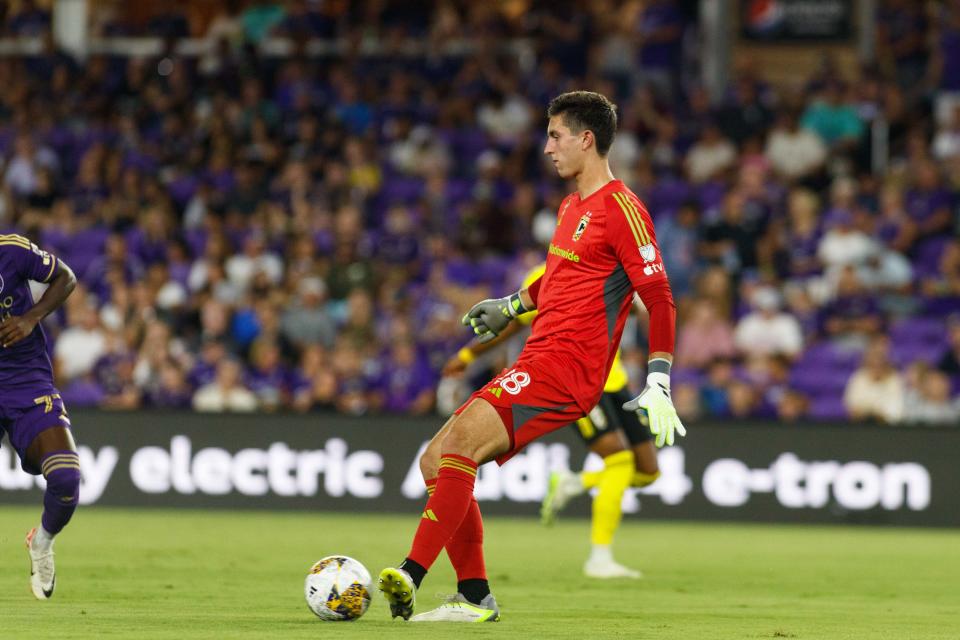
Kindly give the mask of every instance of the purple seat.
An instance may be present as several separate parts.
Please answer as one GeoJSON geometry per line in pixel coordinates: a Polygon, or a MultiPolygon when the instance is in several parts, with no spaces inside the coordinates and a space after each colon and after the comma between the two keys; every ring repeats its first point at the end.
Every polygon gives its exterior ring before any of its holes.
{"type": "Polygon", "coordinates": [[[684,369],[672,369],[671,374],[671,384],[675,385],[680,384],[690,384],[699,386],[702,385],[705,380],[705,375],[701,372],[695,369],[684,369]]]}
{"type": "Polygon", "coordinates": [[[394,177],[385,181],[382,188],[381,195],[388,203],[400,202],[403,203],[411,203],[417,200],[421,196],[423,189],[423,181],[417,178],[394,177]]]}
{"type": "Polygon", "coordinates": [[[944,297],[942,298],[935,298],[928,300],[923,311],[928,315],[934,315],[945,316],[954,313],[960,312],[960,297],[944,297]]]}
{"type": "Polygon", "coordinates": [[[917,249],[914,265],[915,271],[917,276],[921,277],[933,275],[939,272],[939,262],[946,246],[953,241],[950,237],[941,236],[928,239],[922,242],[917,249]]]}
{"type": "Polygon", "coordinates": [[[506,278],[510,265],[509,259],[495,256],[481,258],[479,268],[484,282],[492,287],[496,288],[502,286],[506,278]]]}
{"type": "Polygon", "coordinates": [[[481,129],[465,129],[458,132],[454,138],[454,157],[462,158],[472,163],[480,154],[491,146],[486,134],[481,129]]]}
{"type": "Polygon", "coordinates": [[[658,217],[662,215],[671,215],[691,197],[691,185],[679,178],[668,175],[658,180],[651,190],[648,203],[650,210],[655,212],[658,217]]]}
{"type": "Polygon", "coordinates": [[[945,346],[941,344],[923,344],[903,343],[898,345],[894,343],[891,349],[891,359],[897,366],[902,368],[914,362],[921,361],[934,365],[939,359],[945,346]]]}
{"type": "Polygon", "coordinates": [[[842,395],[832,394],[819,394],[811,397],[809,412],[809,416],[816,419],[831,420],[842,419],[846,417],[846,410],[843,403],[842,395]]]}
{"type": "Polygon", "coordinates": [[[790,386],[806,393],[818,395],[845,388],[851,374],[852,370],[848,368],[803,366],[794,369],[790,375],[790,386]]]}
{"type": "Polygon", "coordinates": [[[804,366],[808,365],[823,368],[840,367],[849,368],[858,366],[862,356],[858,351],[840,348],[828,341],[823,341],[809,346],[802,354],[796,366],[804,366]]]}
{"type": "Polygon", "coordinates": [[[921,317],[904,318],[892,324],[889,330],[889,335],[893,344],[944,344],[946,333],[945,324],[941,318],[921,317]]]}

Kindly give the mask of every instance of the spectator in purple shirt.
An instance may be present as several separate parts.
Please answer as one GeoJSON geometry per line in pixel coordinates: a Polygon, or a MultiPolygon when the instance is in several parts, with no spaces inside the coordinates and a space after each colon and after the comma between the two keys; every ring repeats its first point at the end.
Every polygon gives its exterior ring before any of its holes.
{"type": "Polygon", "coordinates": [[[420,256],[420,241],[416,230],[418,226],[410,210],[406,207],[399,205],[393,205],[387,211],[384,221],[384,231],[376,241],[376,256],[391,268],[405,268],[411,276],[417,272],[416,263],[420,256]]]}
{"type": "Polygon", "coordinates": [[[301,353],[300,360],[294,374],[294,410],[304,412],[317,408],[334,408],[337,395],[337,380],[336,375],[332,369],[330,353],[319,345],[309,345],[301,353]]]}
{"type": "Polygon", "coordinates": [[[950,298],[960,301],[960,239],[950,241],[944,248],[938,262],[938,271],[924,279],[921,289],[926,296],[950,298]]]}
{"type": "Polygon", "coordinates": [[[637,27],[637,36],[640,42],[640,64],[644,81],[654,82],[659,87],[668,91],[672,89],[676,80],[681,60],[680,54],[685,25],[685,20],[676,0],[652,0],[645,3],[639,16],[637,27]]]}
{"type": "Polygon", "coordinates": [[[906,193],[906,207],[917,227],[918,237],[922,239],[948,232],[952,224],[951,211],[951,198],[949,193],[942,185],[942,180],[937,166],[932,160],[921,163],[913,169],[913,185],[906,193]]]}
{"type": "Polygon", "coordinates": [[[216,375],[217,364],[229,355],[224,342],[212,337],[205,337],[199,348],[199,356],[194,363],[187,376],[187,381],[190,386],[195,389],[213,382],[216,375]]]}
{"type": "Polygon", "coordinates": [[[136,360],[134,354],[127,350],[122,338],[117,334],[106,334],[106,351],[95,364],[93,370],[93,375],[98,385],[104,391],[104,396],[99,403],[99,407],[107,409],[135,409],[140,406],[141,394],[140,390],[134,381],[133,371],[136,360]]]}
{"type": "Polygon", "coordinates": [[[671,286],[675,296],[681,298],[692,292],[694,279],[701,265],[701,260],[699,251],[701,214],[699,204],[695,202],[686,202],[678,210],[674,216],[661,218],[657,223],[658,239],[665,264],[670,277],[671,286]]]}
{"type": "Polygon", "coordinates": [[[337,378],[337,389],[334,401],[336,409],[341,412],[353,415],[362,415],[368,413],[376,407],[376,399],[373,392],[376,385],[375,381],[365,370],[365,364],[363,355],[359,349],[353,345],[349,339],[345,337],[339,340],[332,353],[331,362],[332,368],[337,378]]]}
{"type": "Polygon", "coordinates": [[[794,189],[788,197],[788,212],[789,220],[784,239],[786,253],[788,257],[789,275],[792,279],[805,280],[821,272],[822,268],[817,253],[822,234],[819,218],[819,200],[813,192],[806,189],[794,189]]]}
{"type": "Polygon", "coordinates": [[[42,35],[50,30],[51,16],[50,12],[38,6],[36,0],[23,0],[17,4],[18,8],[7,20],[7,30],[9,34],[20,37],[34,37],[42,35]]]}
{"type": "Polygon", "coordinates": [[[878,302],[875,298],[865,291],[854,267],[849,265],[840,269],[835,298],[825,306],[822,312],[822,325],[824,333],[835,343],[842,347],[861,349],[865,347],[869,339],[883,329],[884,323],[878,302]]]}
{"type": "Polygon", "coordinates": [[[268,411],[275,411],[285,404],[291,396],[290,377],[281,360],[281,354],[279,345],[268,338],[258,338],[252,344],[250,350],[250,359],[253,365],[246,371],[245,386],[257,395],[259,408],[268,411]]]}
{"type": "Polygon", "coordinates": [[[956,380],[960,375],[960,315],[953,315],[948,319],[947,340],[948,345],[941,356],[937,364],[937,368],[941,371],[951,376],[956,380]]]}
{"type": "Polygon", "coordinates": [[[877,54],[882,65],[893,71],[899,84],[911,89],[922,80],[926,69],[929,52],[926,40],[928,33],[925,4],[909,0],[884,0],[877,13],[876,26],[877,54]]]}
{"type": "MultiPolygon", "coordinates": [[[[193,394],[193,389],[188,382],[183,370],[175,360],[167,359],[160,367],[157,383],[153,388],[148,391],[146,398],[147,403],[152,407],[172,409],[184,409],[190,407],[193,394]]],[[[215,376],[210,375],[210,382],[215,376]]]]}
{"type": "Polygon", "coordinates": [[[937,45],[934,49],[931,64],[930,76],[942,92],[960,92],[960,14],[956,2],[946,2],[941,8],[941,13],[936,24],[937,45]]]}
{"type": "Polygon", "coordinates": [[[81,280],[99,300],[108,300],[112,279],[116,278],[128,284],[142,279],[145,274],[144,266],[138,257],[128,252],[127,242],[121,234],[114,233],[108,237],[104,247],[104,254],[94,259],[82,276],[81,280]]]}
{"type": "Polygon", "coordinates": [[[434,407],[436,376],[423,356],[418,353],[416,345],[412,340],[399,340],[392,343],[385,361],[380,392],[383,397],[383,410],[392,413],[410,413],[416,415],[425,415],[434,407]]]}
{"type": "Polygon", "coordinates": [[[874,226],[874,237],[886,247],[903,254],[908,254],[913,247],[917,234],[917,229],[906,208],[903,193],[900,187],[894,184],[890,184],[883,187],[880,194],[879,205],[879,213],[874,226]]]}

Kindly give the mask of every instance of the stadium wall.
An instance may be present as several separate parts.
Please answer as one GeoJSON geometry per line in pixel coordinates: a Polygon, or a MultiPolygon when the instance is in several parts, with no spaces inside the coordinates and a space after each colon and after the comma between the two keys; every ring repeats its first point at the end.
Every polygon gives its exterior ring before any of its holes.
{"type": "MultiPolygon", "coordinates": [[[[425,500],[417,459],[421,449],[442,420],[378,417],[354,418],[337,415],[207,415],[192,413],[110,413],[77,411],[72,416],[83,468],[82,503],[88,505],[413,512],[425,500]]],[[[788,426],[767,423],[740,425],[700,423],[679,446],[660,451],[662,478],[647,490],[625,496],[625,511],[634,513],[642,506],[644,517],[673,519],[960,526],[960,468],[954,455],[960,450],[960,430],[819,424],[788,426]]],[[[504,467],[485,465],[478,476],[477,493],[486,514],[535,515],[551,469],[567,466],[576,470],[601,464],[595,456],[588,456],[575,434],[567,429],[531,446],[504,467]]],[[[43,480],[23,473],[6,439],[0,449],[0,503],[38,504],[43,480]]],[[[571,514],[586,516],[590,510],[588,499],[571,504],[571,514]]]]}

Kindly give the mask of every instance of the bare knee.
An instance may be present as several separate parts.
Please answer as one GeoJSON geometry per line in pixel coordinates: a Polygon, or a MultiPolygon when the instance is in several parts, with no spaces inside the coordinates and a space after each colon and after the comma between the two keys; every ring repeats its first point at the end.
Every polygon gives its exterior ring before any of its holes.
{"type": "Polygon", "coordinates": [[[437,477],[439,468],[440,450],[440,440],[435,440],[430,443],[427,448],[421,456],[419,460],[419,466],[424,479],[426,481],[437,477]]]}
{"type": "Polygon", "coordinates": [[[612,431],[601,436],[592,442],[589,447],[591,451],[604,458],[628,449],[627,444],[618,431],[612,431]]]}

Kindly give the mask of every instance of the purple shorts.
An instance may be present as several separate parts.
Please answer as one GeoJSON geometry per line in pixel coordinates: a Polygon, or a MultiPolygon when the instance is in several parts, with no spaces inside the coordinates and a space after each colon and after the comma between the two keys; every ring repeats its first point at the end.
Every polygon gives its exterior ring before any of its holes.
{"type": "Polygon", "coordinates": [[[55,388],[49,393],[41,395],[33,399],[33,404],[25,407],[0,406],[0,439],[6,431],[9,435],[10,442],[19,455],[23,470],[33,475],[39,475],[41,470],[29,464],[26,457],[28,447],[41,432],[53,427],[70,427],[70,421],[59,393],[55,388]]]}

